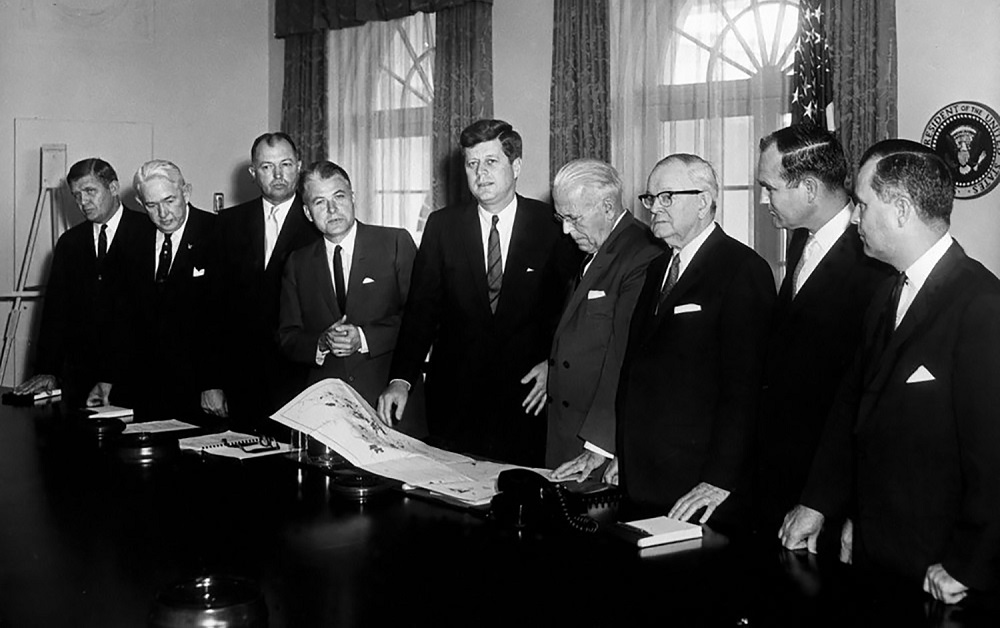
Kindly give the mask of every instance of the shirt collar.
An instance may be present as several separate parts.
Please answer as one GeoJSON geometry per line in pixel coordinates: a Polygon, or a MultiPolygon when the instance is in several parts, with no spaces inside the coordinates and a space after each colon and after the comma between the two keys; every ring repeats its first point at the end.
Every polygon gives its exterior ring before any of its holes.
{"type": "Polygon", "coordinates": [[[829,251],[848,228],[851,222],[851,217],[853,209],[853,204],[849,201],[839,212],[832,217],[811,236],[821,245],[823,251],[829,251]]]}
{"type": "Polygon", "coordinates": [[[948,231],[942,237],[919,258],[904,271],[907,277],[907,282],[912,286],[914,294],[918,292],[927,279],[930,274],[952,244],[953,238],[948,231]]]}
{"type": "MultiPolygon", "coordinates": [[[[516,194],[513,199],[501,210],[495,214],[499,217],[498,225],[505,225],[512,224],[516,214],[517,200],[516,194]]],[[[493,212],[489,212],[480,205],[477,208],[480,220],[488,228],[492,223],[493,212]]]]}
{"type": "Polygon", "coordinates": [[[285,216],[295,200],[296,196],[294,193],[289,199],[276,205],[273,204],[262,196],[262,202],[265,219],[269,217],[273,208],[277,208],[278,212],[278,216],[285,216]]]}
{"type": "Polygon", "coordinates": [[[93,229],[95,236],[99,235],[102,226],[106,226],[106,236],[110,242],[120,223],[123,210],[123,206],[119,203],[111,217],[103,225],[96,223],[92,223],[93,229]]]}
{"type": "MultiPolygon", "coordinates": [[[[185,219],[181,226],[178,229],[171,233],[171,245],[175,256],[181,241],[182,241],[184,232],[190,221],[191,212],[195,211],[190,204],[188,204],[185,219]]],[[[157,250],[161,247],[166,234],[158,229],[157,232],[157,250]]]]}
{"type": "Polygon", "coordinates": [[[353,252],[355,247],[358,221],[356,219],[341,242],[337,243],[333,243],[328,239],[324,238],[326,249],[329,257],[332,257],[338,244],[342,249],[342,253],[347,255],[353,257],[353,252]]]}

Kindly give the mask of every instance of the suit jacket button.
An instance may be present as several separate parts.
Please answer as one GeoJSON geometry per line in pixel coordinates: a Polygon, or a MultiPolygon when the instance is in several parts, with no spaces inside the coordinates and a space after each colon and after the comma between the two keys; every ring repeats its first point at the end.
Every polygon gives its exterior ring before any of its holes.
{"type": "Polygon", "coordinates": [[[564,400],[563,402],[562,400],[562,405],[564,408],[568,408],[569,406],[569,405],[568,401],[564,400]]]}
{"type": "Polygon", "coordinates": [[[564,360],[563,362],[563,366],[564,368],[568,368],[570,367],[570,363],[569,362],[564,360]]]}

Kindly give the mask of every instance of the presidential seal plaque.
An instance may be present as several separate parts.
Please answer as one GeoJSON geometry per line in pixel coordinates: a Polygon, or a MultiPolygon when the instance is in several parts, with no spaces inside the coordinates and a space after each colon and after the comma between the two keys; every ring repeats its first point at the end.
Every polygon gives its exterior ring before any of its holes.
{"type": "Polygon", "coordinates": [[[940,155],[948,164],[955,182],[955,197],[959,199],[973,199],[984,195],[993,189],[1000,179],[1000,162],[997,157],[1000,150],[1000,118],[994,110],[980,103],[968,101],[959,101],[944,107],[934,114],[924,129],[921,141],[940,155]]]}

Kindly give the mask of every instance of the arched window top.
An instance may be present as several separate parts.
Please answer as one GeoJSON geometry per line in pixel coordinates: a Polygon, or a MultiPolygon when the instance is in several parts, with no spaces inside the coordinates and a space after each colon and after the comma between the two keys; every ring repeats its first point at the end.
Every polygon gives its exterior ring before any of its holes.
{"type": "Polygon", "coordinates": [[[433,95],[434,19],[432,14],[419,13],[410,17],[393,21],[394,33],[380,56],[379,88],[376,93],[375,110],[380,111],[426,107],[431,106],[433,95]]]}
{"type": "Polygon", "coordinates": [[[678,12],[673,27],[674,35],[667,49],[661,85],[699,84],[708,81],[723,81],[744,80],[763,73],[790,75],[793,69],[799,7],[797,0],[688,0],[678,12]]]}

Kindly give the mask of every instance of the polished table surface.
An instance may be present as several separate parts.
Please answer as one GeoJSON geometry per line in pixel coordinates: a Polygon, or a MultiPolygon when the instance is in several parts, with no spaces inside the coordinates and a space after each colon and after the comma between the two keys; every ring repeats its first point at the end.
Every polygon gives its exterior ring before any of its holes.
{"type": "Polygon", "coordinates": [[[423,625],[603,626],[656,625],[685,626],[939,626],[1000,625],[994,617],[934,603],[917,590],[903,594],[857,584],[849,568],[780,550],[772,540],[736,542],[711,534],[700,549],[649,557],[605,533],[536,532],[519,534],[488,520],[482,512],[462,510],[393,491],[358,506],[329,493],[327,476],[277,457],[238,462],[188,453],[146,468],[119,462],[113,446],[96,446],[92,437],[74,430],[58,404],[33,408],[0,407],[0,621],[1,627],[143,627],[158,592],[174,583],[208,573],[249,577],[261,585],[271,627],[423,625]]]}

